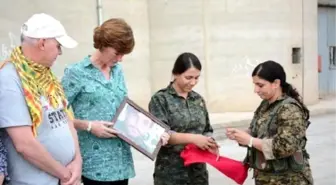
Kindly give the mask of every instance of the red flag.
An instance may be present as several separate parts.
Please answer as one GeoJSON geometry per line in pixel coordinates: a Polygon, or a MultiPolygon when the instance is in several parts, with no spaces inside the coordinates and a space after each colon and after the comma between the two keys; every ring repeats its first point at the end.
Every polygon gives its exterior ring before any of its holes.
{"type": "Polygon", "coordinates": [[[194,163],[207,163],[211,165],[225,175],[233,180],[237,183],[242,185],[245,181],[248,175],[248,166],[243,164],[242,162],[232,159],[226,157],[220,156],[218,161],[216,160],[217,156],[214,154],[208,151],[199,149],[196,145],[190,144],[188,144],[181,153],[181,156],[184,161],[184,165],[187,166],[194,163]]]}

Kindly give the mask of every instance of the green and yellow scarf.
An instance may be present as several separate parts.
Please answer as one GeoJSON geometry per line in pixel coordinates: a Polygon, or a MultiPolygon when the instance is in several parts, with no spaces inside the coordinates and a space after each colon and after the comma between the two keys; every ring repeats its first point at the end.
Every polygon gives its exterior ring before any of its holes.
{"type": "Polygon", "coordinates": [[[42,109],[41,96],[45,97],[53,108],[57,108],[62,103],[65,111],[71,120],[73,119],[73,114],[71,110],[67,106],[67,101],[62,86],[55,75],[54,75],[49,67],[46,67],[34,62],[27,59],[23,54],[20,47],[15,47],[11,54],[10,60],[14,65],[21,80],[22,85],[24,92],[25,98],[28,108],[33,123],[32,128],[34,136],[37,136],[37,129],[42,122],[42,109]]]}

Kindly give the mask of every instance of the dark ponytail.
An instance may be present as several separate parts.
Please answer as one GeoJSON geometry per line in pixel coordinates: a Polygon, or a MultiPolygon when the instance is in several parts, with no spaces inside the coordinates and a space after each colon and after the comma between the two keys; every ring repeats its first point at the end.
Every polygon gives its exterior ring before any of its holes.
{"type": "Polygon", "coordinates": [[[291,97],[297,101],[301,106],[307,120],[309,119],[309,111],[305,105],[304,104],[300,95],[294,87],[290,84],[286,82],[286,74],[282,66],[278,63],[274,61],[269,60],[259,64],[255,68],[252,73],[252,77],[257,76],[272,83],[276,80],[280,80],[280,85],[282,88],[283,93],[291,97]]]}
{"type": "Polygon", "coordinates": [[[285,82],[281,84],[282,90],[282,92],[294,99],[300,104],[304,112],[306,120],[308,120],[310,116],[309,114],[310,114],[308,109],[307,108],[304,104],[302,98],[296,89],[290,84],[286,82],[285,82]]]}

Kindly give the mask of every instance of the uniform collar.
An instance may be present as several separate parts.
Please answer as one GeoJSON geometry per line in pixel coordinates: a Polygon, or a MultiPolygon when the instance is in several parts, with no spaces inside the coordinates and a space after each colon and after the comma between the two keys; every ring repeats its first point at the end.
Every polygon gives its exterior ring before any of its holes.
{"type": "Polygon", "coordinates": [[[289,97],[288,95],[284,94],[283,95],[277,98],[274,102],[270,103],[267,101],[266,100],[267,103],[266,104],[268,108],[272,107],[281,102],[289,97]]]}
{"type": "MultiPolygon", "coordinates": [[[[169,82],[171,83],[167,86],[166,90],[167,88],[168,93],[169,93],[176,96],[180,96],[174,88],[172,84],[173,84],[173,82],[169,82]]],[[[187,99],[192,98],[197,98],[197,93],[193,91],[192,91],[188,93],[188,95],[187,99]]]]}
{"type": "Polygon", "coordinates": [[[271,104],[282,101],[283,100],[287,98],[288,98],[288,96],[284,94],[283,95],[279,97],[272,103],[271,104]]]}

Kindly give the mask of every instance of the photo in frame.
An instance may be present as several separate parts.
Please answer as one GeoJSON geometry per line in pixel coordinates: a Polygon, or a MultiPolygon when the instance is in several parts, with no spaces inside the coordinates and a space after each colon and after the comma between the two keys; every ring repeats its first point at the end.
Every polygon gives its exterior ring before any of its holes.
{"type": "Polygon", "coordinates": [[[170,129],[169,127],[150,113],[142,108],[130,99],[127,97],[125,97],[118,109],[112,121],[114,124],[112,127],[118,132],[118,136],[126,142],[153,161],[154,161],[160,148],[162,147],[161,138],[162,134],[170,129]]]}

